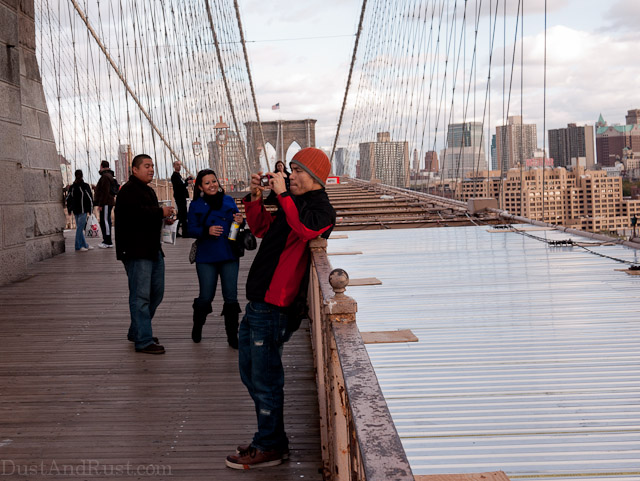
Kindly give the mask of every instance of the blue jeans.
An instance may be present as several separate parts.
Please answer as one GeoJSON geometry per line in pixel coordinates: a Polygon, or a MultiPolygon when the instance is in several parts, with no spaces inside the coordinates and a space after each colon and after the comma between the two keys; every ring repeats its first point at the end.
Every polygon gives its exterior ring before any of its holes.
{"type": "Polygon", "coordinates": [[[210,307],[215,295],[219,275],[220,278],[222,295],[225,303],[237,303],[237,288],[239,265],[239,260],[230,260],[230,261],[211,263],[196,263],[196,268],[199,284],[199,297],[194,300],[195,304],[203,308],[210,307]]]}
{"type": "Polygon", "coordinates": [[[261,450],[288,450],[288,439],[285,432],[283,416],[284,396],[284,371],[281,358],[283,345],[291,336],[287,329],[287,315],[281,308],[262,302],[249,302],[246,307],[244,316],[239,329],[239,368],[242,381],[247,388],[254,402],[257,417],[258,429],[253,438],[252,445],[261,450]]]}
{"type": "Polygon", "coordinates": [[[123,261],[128,278],[129,294],[129,303],[131,322],[128,334],[128,339],[134,341],[136,349],[142,349],[154,343],[151,322],[157,308],[163,299],[164,289],[164,274],[165,268],[163,255],[158,251],[158,258],[154,261],[147,259],[130,259],[123,261]]]}
{"type": "Polygon", "coordinates": [[[84,247],[88,248],[89,246],[85,238],[84,230],[86,226],[88,213],[83,213],[81,214],[75,215],[76,227],[75,246],[75,250],[78,250],[84,247]]]}

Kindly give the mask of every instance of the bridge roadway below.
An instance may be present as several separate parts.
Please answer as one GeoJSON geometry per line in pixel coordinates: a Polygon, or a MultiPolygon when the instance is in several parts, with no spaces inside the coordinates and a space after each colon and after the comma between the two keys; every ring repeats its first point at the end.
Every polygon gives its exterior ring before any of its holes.
{"type": "MultiPolygon", "coordinates": [[[[193,298],[197,295],[197,279],[194,266],[187,261],[191,240],[179,238],[175,246],[166,246],[166,293],[154,320],[154,333],[167,350],[166,355],[156,356],[137,353],[126,337],[129,321],[127,280],[123,266],[115,257],[115,249],[97,249],[98,240],[88,240],[96,249],[77,253],[73,249],[73,231],[65,232],[67,253],[35,264],[25,280],[0,288],[0,454],[0,473],[8,479],[77,479],[108,480],[123,477],[183,480],[237,480],[240,473],[243,480],[322,479],[317,393],[308,326],[303,325],[285,346],[283,359],[286,373],[285,398],[285,421],[291,444],[291,459],[280,466],[241,473],[226,467],[223,460],[236,446],[250,441],[256,428],[254,405],[239,378],[236,351],[227,346],[221,312],[222,305],[220,286],[200,344],[193,343],[190,337],[193,298]]],[[[240,263],[239,298],[243,309],[245,283],[253,252],[248,252],[240,263]]]]}

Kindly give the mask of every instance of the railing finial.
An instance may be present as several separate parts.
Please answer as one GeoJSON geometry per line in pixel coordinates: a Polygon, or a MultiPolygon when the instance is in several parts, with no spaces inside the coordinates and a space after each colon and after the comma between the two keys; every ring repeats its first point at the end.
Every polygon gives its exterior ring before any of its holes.
{"type": "Polygon", "coordinates": [[[349,282],[349,274],[343,269],[337,268],[332,270],[329,276],[329,282],[335,294],[334,298],[346,297],[344,293],[349,282]]]}

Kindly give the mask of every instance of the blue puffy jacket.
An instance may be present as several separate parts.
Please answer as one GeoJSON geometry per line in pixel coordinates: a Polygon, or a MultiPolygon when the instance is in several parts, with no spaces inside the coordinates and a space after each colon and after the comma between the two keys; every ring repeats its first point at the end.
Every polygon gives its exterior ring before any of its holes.
{"type": "Polygon", "coordinates": [[[199,198],[190,204],[187,223],[189,236],[198,239],[198,247],[196,257],[196,263],[212,263],[238,259],[233,253],[228,238],[228,236],[233,219],[233,214],[239,212],[235,201],[232,197],[224,195],[222,206],[220,210],[211,210],[209,205],[203,198],[199,198]],[[224,228],[221,236],[212,236],[208,233],[209,227],[215,225],[220,225],[224,228]]]}

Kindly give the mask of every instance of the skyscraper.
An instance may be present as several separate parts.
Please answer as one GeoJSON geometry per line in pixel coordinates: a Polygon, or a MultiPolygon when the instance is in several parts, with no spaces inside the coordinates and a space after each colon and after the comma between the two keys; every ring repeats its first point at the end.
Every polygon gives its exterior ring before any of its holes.
{"type": "Polygon", "coordinates": [[[471,173],[486,170],[487,165],[483,145],[483,134],[482,123],[478,122],[468,122],[464,123],[449,124],[447,134],[447,147],[441,151],[441,169],[442,175],[446,178],[463,178],[471,173]]]}
{"type": "Polygon", "coordinates": [[[554,159],[554,165],[557,167],[566,167],[571,165],[571,159],[582,157],[586,158],[586,167],[591,169],[595,164],[594,141],[594,131],[593,126],[581,126],[571,123],[566,128],[552,129],[548,130],[549,150],[549,156],[554,159]]]}
{"type": "Polygon", "coordinates": [[[496,126],[496,147],[497,167],[503,174],[509,169],[523,163],[525,159],[532,158],[537,147],[537,129],[535,124],[522,124],[522,116],[509,116],[507,126],[496,126]]]}
{"type": "Polygon", "coordinates": [[[404,141],[399,141],[395,142],[391,141],[389,132],[381,132],[377,134],[377,142],[359,143],[360,157],[358,164],[358,176],[365,180],[378,180],[385,184],[398,187],[408,187],[410,174],[409,167],[409,161],[408,142],[404,141]]]}
{"type": "Polygon", "coordinates": [[[623,156],[623,151],[626,147],[635,152],[640,152],[640,125],[638,122],[640,115],[640,110],[629,110],[626,116],[627,125],[608,125],[601,114],[596,125],[596,147],[598,164],[605,166],[613,166],[617,160],[621,160],[623,156]]]}

